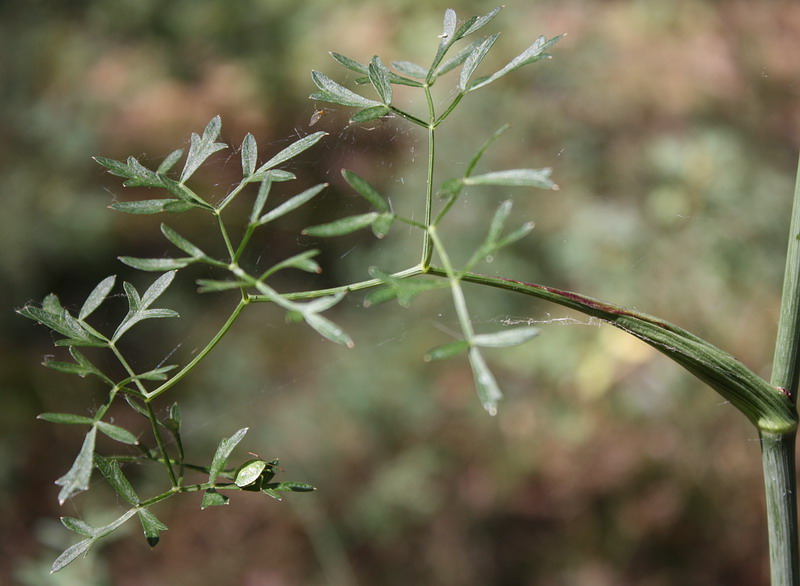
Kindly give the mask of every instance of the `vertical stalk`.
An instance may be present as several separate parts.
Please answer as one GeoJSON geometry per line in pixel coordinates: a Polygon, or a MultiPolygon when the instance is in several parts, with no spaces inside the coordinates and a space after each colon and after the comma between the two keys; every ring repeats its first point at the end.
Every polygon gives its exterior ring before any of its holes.
{"type": "MultiPolygon", "coordinates": [[[[771,586],[800,586],[800,561],[798,553],[798,537],[795,454],[796,432],[778,435],[761,432],[762,457],[765,484],[769,539],[771,578],[771,586]]],[[[797,367],[800,350],[800,168],[799,164],[795,189],[789,236],[786,265],[776,346],[771,383],[783,390],[794,404],[798,393],[797,367]]]]}
{"type": "MultiPolygon", "coordinates": [[[[424,224],[426,228],[431,225],[433,202],[433,186],[435,163],[435,140],[436,120],[435,111],[430,86],[426,85],[424,89],[428,108],[428,161],[426,179],[426,200],[424,224]]],[[[433,251],[433,247],[430,235],[426,230],[423,237],[423,248],[420,266],[425,270],[430,266],[433,251]]]]}
{"type": "Polygon", "coordinates": [[[770,560],[771,586],[797,586],[800,582],[798,574],[798,541],[795,456],[795,447],[796,433],[778,435],[761,432],[762,461],[764,470],[770,560]]]}

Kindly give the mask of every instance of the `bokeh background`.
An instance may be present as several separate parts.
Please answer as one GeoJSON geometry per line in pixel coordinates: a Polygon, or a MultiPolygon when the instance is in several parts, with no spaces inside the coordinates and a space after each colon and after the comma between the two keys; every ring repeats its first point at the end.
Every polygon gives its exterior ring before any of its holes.
{"type": "MultiPolygon", "coordinates": [[[[101,387],[38,366],[43,356],[57,354],[50,334],[11,311],[54,291],[75,308],[105,275],[115,274],[142,287],[153,279],[115,262],[117,255],[158,256],[173,252],[157,230],[162,220],[198,242],[211,233],[207,217],[126,217],[105,208],[115,200],[153,196],[124,189],[89,158],[137,156],[154,166],[219,113],[224,140],[235,147],[215,159],[193,182],[198,192],[222,198],[240,170],[236,148],[248,130],[259,140],[262,161],[310,128],[311,68],[353,82],[326,54],[333,50],[357,59],[430,61],[447,6],[465,17],[494,7],[482,1],[181,0],[53,1],[0,2],[0,147],[3,213],[0,218],[2,429],[0,582],[24,585],[445,585],[648,585],[767,584],[766,543],[759,450],[756,432],[719,397],[639,341],[553,306],[498,292],[466,289],[476,328],[489,332],[511,323],[543,322],[541,337],[520,348],[486,353],[506,395],[496,418],[482,412],[465,359],[425,365],[424,351],[451,338],[455,323],[445,291],[421,296],[408,310],[393,304],[365,309],[354,294],[331,314],[358,342],[352,351],[333,345],[269,307],[253,307],[196,374],[157,405],[182,404],[190,460],[208,462],[219,439],[244,426],[252,428],[240,450],[281,459],[286,479],[312,482],[319,492],[276,501],[244,495],[217,509],[199,512],[199,496],[176,497],[155,509],[170,529],[152,552],[135,524],[56,576],[48,576],[50,562],[74,539],[56,520],[61,515],[107,520],[122,508],[99,479],[91,492],[59,508],[53,480],[64,473],[81,443],[80,431],[34,420],[43,411],[89,412],[104,399],[101,387]]],[[[540,35],[568,34],[547,62],[536,63],[470,96],[440,132],[440,179],[459,172],[475,148],[503,122],[514,122],[480,169],[552,166],[561,191],[471,190],[451,218],[447,234],[459,259],[479,241],[498,202],[513,196],[516,221],[535,220],[536,231],[480,270],[578,291],[661,316],[710,339],[768,377],[777,316],[789,208],[800,140],[800,6],[796,1],[511,1],[487,31],[504,31],[481,71],[500,67],[540,35]]],[[[338,177],[341,167],[356,169],[409,214],[421,200],[426,143],[419,131],[390,122],[349,127],[346,110],[329,109],[316,126],[331,136],[290,167],[301,179],[276,191],[274,202],[320,180],[333,184],[316,204],[294,214],[258,240],[252,262],[268,263],[316,245],[324,248],[322,276],[286,275],[281,290],[312,288],[362,279],[372,264],[392,271],[415,263],[417,247],[400,228],[378,243],[368,233],[325,243],[297,237],[299,228],[365,208],[338,177]]],[[[165,298],[183,319],[142,325],[129,350],[140,365],[186,360],[223,321],[235,298],[193,295],[193,280],[205,273],[185,271],[165,298]]],[[[127,469],[145,493],[163,488],[151,470],[127,469]]],[[[405,93],[412,109],[424,106],[420,97],[405,93]]],[[[137,428],[121,411],[116,421],[137,428]]],[[[446,79],[437,100],[447,103],[446,79]]]]}

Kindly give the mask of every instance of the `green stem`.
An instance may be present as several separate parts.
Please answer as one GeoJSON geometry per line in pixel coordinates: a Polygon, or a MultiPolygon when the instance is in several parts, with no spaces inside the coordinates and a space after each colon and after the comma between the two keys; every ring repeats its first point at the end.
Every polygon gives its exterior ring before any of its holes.
{"type": "Polygon", "coordinates": [[[798,571],[798,536],[795,457],[796,433],[780,434],[762,433],[761,438],[762,461],[764,471],[771,580],[771,586],[797,586],[800,582],[798,571]]]}
{"type": "MultiPolygon", "coordinates": [[[[436,116],[430,85],[424,87],[428,111],[429,120],[428,129],[428,158],[426,180],[425,211],[424,224],[426,228],[431,225],[433,204],[433,187],[435,164],[435,144],[436,116]]],[[[423,245],[422,256],[420,264],[423,268],[427,268],[430,264],[433,252],[433,248],[430,234],[426,231],[423,238],[423,245]]]]}
{"type": "Polygon", "coordinates": [[[147,410],[149,420],[151,424],[152,432],[155,438],[161,458],[161,460],[167,469],[170,477],[171,485],[176,488],[179,484],[179,483],[173,467],[171,458],[169,456],[159,428],[157,417],[150,402],[145,402],[145,406],[147,410]]]}
{"type": "Polygon", "coordinates": [[[204,348],[188,363],[177,373],[167,381],[151,392],[144,392],[145,400],[148,403],[165,392],[177,383],[189,373],[217,344],[224,336],[232,326],[246,305],[250,302],[250,298],[243,298],[239,302],[225,323],[204,348]]]}
{"type": "MultiPolygon", "coordinates": [[[[283,298],[294,301],[298,300],[313,299],[325,296],[349,292],[371,288],[385,284],[381,279],[370,279],[342,286],[316,290],[287,293],[282,295],[283,298]]],[[[426,272],[420,265],[391,274],[392,277],[402,279],[424,274],[426,272]]],[[[251,302],[274,302],[273,298],[266,295],[253,295],[250,299],[251,302]]]]}
{"type": "MultiPolygon", "coordinates": [[[[798,557],[798,526],[797,519],[795,449],[795,433],[777,435],[761,433],[762,461],[764,472],[769,538],[771,577],[772,586],[797,586],[800,582],[800,561],[798,557]]],[[[800,164],[798,169],[790,227],[779,323],[771,382],[774,386],[783,389],[794,405],[798,394],[798,357],[800,353],[800,164]]]]}
{"type": "MultiPolygon", "coordinates": [[[[698,378],[710,386],[741,411],[761,431],[771,433],[792,433],[797,429],[798,417],[796,409],[783,392],[761,378],[734,357],[704,340],[677,326],[659,318],[575,293],[537,284],[465,272],[458,275],[462,281],[486,285],[532,296],[574,309],[584,314],[598,318],[640,339],[682,366],[698,378]]],[[[437,276],[448,277],[448,270],[438,267],[430,267],[426,273],[437,276]]]]}
{"type": "Polygon", "coordinates": [[[226,249],[231,260],[231,262],[235,262],[236,254],[234,250],[229,236],[226,228],[223,221],[220,213],[218,210],[214,210],[214,214],[217,220],[219,229],[224,241],[226,249]]]}
{"type": "Polygon", "coordinates": [[[448,255],[441,241],[438,237],[435,226],[431,226],[428,230],[430,234],[433,245],[442,261],[444,267],[444,271],[449,281],[454,305],[461,329],[465,339],[472,344],[474,337],[474,331],[469,315],[459,277],[456,273],[451,263],[448,255]]]}

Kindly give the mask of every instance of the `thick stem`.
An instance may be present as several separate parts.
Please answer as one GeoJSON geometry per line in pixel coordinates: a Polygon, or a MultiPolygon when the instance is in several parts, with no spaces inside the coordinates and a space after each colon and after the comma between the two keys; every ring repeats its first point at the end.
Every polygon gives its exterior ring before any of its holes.
{"type": "MultiPolygon", "coordinates": [[[[798,557],[798,527],[797,518],[795,452],[796,433],[778,435],[762,434],[762,460],[764,471],[769,538],[771,577],[771,586],[796,586],[800,584],[800,561],[798,557]]],[[[798,169],[790,227],[782,297],[771,383],[785,392],[792,402],[796,405],[798,390],[798,358],[800,354],[800,164],[798,169]]]]}
{"type": "Polygon", "coordinates": [[[800,582],[798,571],[798,535],[796,485],[795,450],[796,433],[784,434],[761,433],[762,458],[764,473],[770,558],[771,586],[798,586],[800,582]]]}

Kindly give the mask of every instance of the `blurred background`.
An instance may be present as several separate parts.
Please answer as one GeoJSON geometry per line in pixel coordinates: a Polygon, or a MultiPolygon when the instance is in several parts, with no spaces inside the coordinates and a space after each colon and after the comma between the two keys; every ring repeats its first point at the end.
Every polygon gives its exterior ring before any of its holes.
{"type": "MultiPolygon", "coordinates": [[[[189,460],[208,463],[219,439],[246,425],[252,429],[233,457],[281,458],[284,479],[311,482],[320,490],[276,500],[236,494],[229,506],[199,512],[199,495],[174,498],[153,509],[170,528],[151,552],[135,523],[62,572],[48,577],[50,563],[75,537],[60,526],[58,515],[79,516],[99,524],[122,509],[100,479],[89,493],[59,507],[53,482],[67,470],[82,441],[80,430],[34,420],[42,411],[92,412],[104,398],[102,387],[39,366],[45,354],[64,358],[47,331],[11,311],[56,291],[67,306],[77,307],[100,279],[112,273],[143,288],[154,278],[121,265],[115,257],[174,255],[157,228],[161,220],[202,244],[213,226],[205,216],[126,216],[106,209],[112,201],[158,196],[125,189],[90,158],[137,156],[152,168],[220,113],[226,150],[192,180],[196,191],[218,201],[241,175],[237,149],[247,131],[258,138],[261,162],[309,130],[313,68],[352,86],[352,77],[326,54],[332,50],[356,59],[431,61],[447,6],[464,18],[495,7],[485,2],[218,0],[85,0],[68,2],[0,2],[0,156],[3,210],[0,220],[0,267],[6,310],[0,313],[3,407],[0,582],[24,585],[402,585],[647,585],[766,584],[768,571],[759,447],[756,433],[733,407],[654,351],[611,327],[593,324],[566,310],[518,296],[467,287],[468,302],[478,331],[494,331],[508,324],[541,322],[542,336],[522,347],[485,353],[506,395],[495,418],[485,415],[475,394],[465,358],[427,365],[421,358],[430,347],[449,341],[456,325],[446,291],[425,294],[406,309],[393,304],[365,309],[355,293],[329,314],[357,340],[353,351],[334,346],[269,306],[253,306],[195,375],[156,405],[161,412],[177,399],[182,407],[189,460]]],[[[529,66],[471,95],[440,130],[440,180],[459,173],[480,143],[505,121],[514,125],[486,156],[479,170],[552,166],[560,192],[474,188],[454,212],[446,230],[454,257],[464,259],[482,238],[497,203],[513,196],[515,222],[536,221],[537,230],[478,270],[573,290],[661,316],[715,342],[768,378],[776,323],[789,210],[800,141],[800,5],[794,1],[511,1],[486,31],[503,33],[478,74],[497,70],[539,36],[569,33],[553,50],[554,59],[529,66]]],[[[324,195],[259,237],[250,262],[264,266],[311,247],[323,247],[323,275],[288,274],[275,284],[284,292],[361,280],[372,264],[392,271],[416,263],[417,245],[401,227],[379,243],[367,233],[324,243],[297,237],[302,227],[366,208],[341,182],[341,167],[357,170],[405,212],[420,214],[424,186],[425,136],[394,121],[349,126],[350,109],[327,108],[317,126],[331,136],[288,166],[300,179],[277,186],[272,204],[320,181],[332,182],[324,195]]],[[[236,296],[196,296],[193,281],[207,272],[186,270],[163,299],[183,317],[140,325],[127,350],[139,366],[188,360],[226,318],[236,296]]],[[[145,495],[164,490],[159,470],[126,469],[145,495]]],[[[121,300],[94,322],[113,329],[121,300]]],[[[447,104],[453,77],[440,81],[437,105],[447,104]]],[[[412,110],[425,108],[421,95],[398,92],[412,110]]],[[[116,421],[144,434],[121,410],[116,421]]]]}

